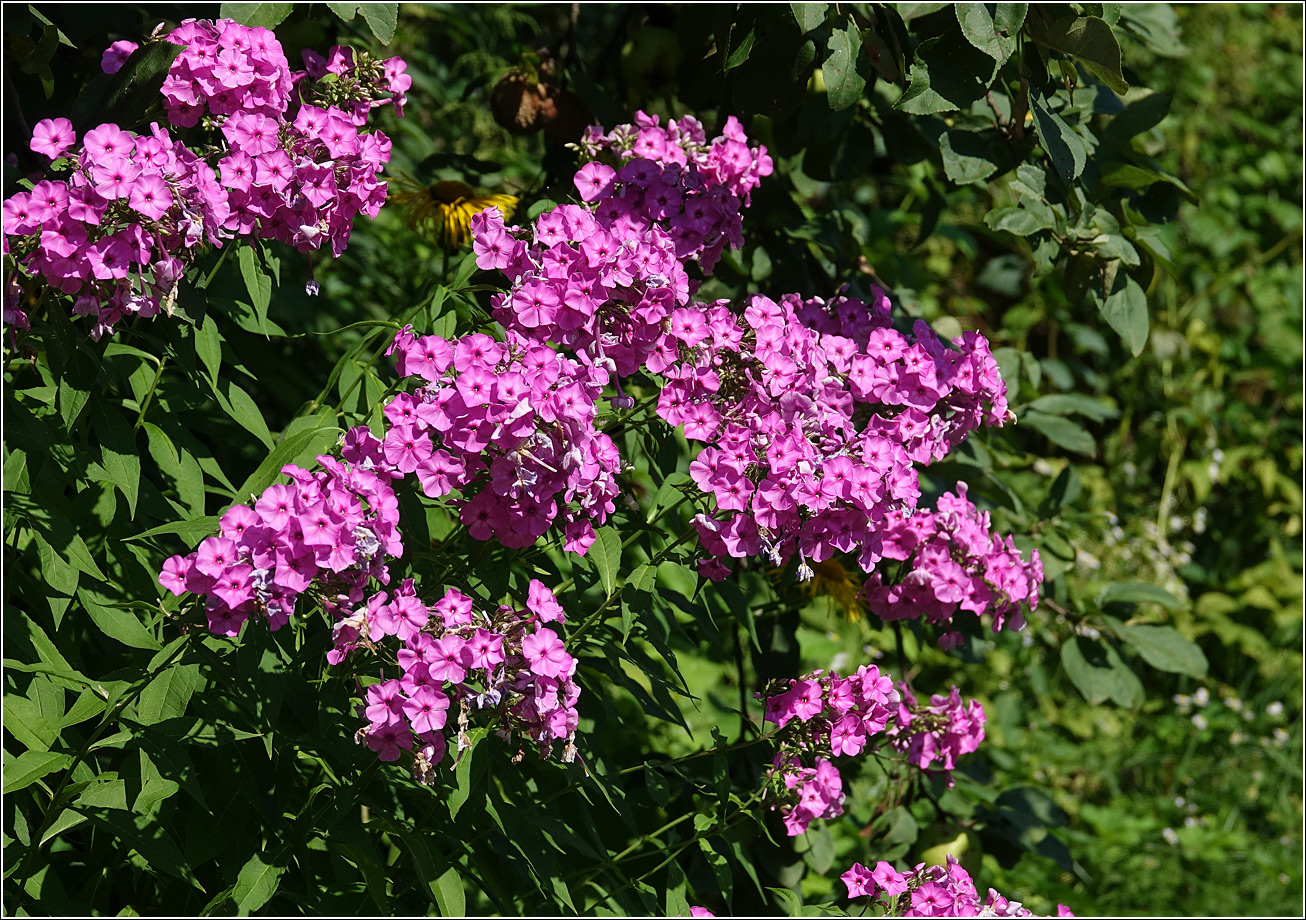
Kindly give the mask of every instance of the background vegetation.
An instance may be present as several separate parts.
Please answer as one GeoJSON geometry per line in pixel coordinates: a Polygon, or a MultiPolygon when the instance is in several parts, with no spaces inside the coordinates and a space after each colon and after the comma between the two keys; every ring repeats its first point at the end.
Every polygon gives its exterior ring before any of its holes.
{"type": "MultiPolygon", "coordinates": [[[[21,341],[6,337],[4,406],[5,908],[8,913],[231,912],[683,912],[687,898],[719,912],[773,912],[844,900],[836,875],[854,860],[962,857],[978,878],[1041,913],[1062,902],[1080,914],[1296,914],[1302,909],[1302,13],[1298,5],[1081,4],[1030,9],[1017,37],[994,33],[989,51],[950,3],[777,6],[403,6],[386,53],[404,57],[414,80],[406,117],[383,126],[396,142],[391,170],[520,195],[523,217],[570,196],[570,157],[554,137],[510,135],[491,115],[491,89],[511,67],[538,75],[542,48],[558,62],[559,83],[609,128],[641,109],[669,117],[694,112],[712,127],[736,113],[777,159],[745,217],[746,247],[727,256],[701,297],[793,291],[822,296],[878,278],[904,310],[947,333],[978,328],[997,349],[1019,424],[980,436],[927,474],[933,496],[965,479],[1024,548],[1042,552],[1048,596],[1023,634],[974,635],[953,655],[908,629],[901,637],[857,612],[838,571],[802,590],[788,574],[752,569],[714,594],[670,565],[653,591],[625,593],[582,655],[582,765],[510,764],[506,747],[483,744],[432,793],[354,745],[350,686],[325,668],[326,623],[274,634],[251,628],[235,643],[199,635],[154,580],[163,559],[201,539],[208,516],[267,484],[283,462],[325,450],[340,429],[375,416],[394,379],[371,319],[464,333],[488,322],[472,262],[412,233],[395,206],[360,224],[341,259],[314,258],[322,295],[305,297],[306,258],[271,246],[228,264],[184,297],[177,320],[142,323],[96,345],[54,308],[21,341]],[[924,689],[956,683],[986,705],[988,737],[949,791],[868,766],[849,791],[848,814],[793,840],[741,817],[765,756],[752,747],[655,766],[750,737],[762,681],[879,657],[924,689]],[[1073,44],[1053,28],[1062,13],[1107,22],[1113,43],[1073,44]]],[[[5,195],[28,170],[24,125],[66,113],[109,41],[145,37],[161,19],[219,16],[218,5],[41,6],[6,18],[5,195]]],[[[470,577],[488,592],[532,570],[575,581],[569,605],[592,612],[613,596],[603,572],[549,550],[523,554],[445,543],[453,528],[438,510],[405,505],[409,543],[429,542],[433,555],[473,552],[470,577]]],[[[276,28],[289,55],[339,42],[382,50],[370,23],[305,3],[276,28]]],[[[623,576],[662,546],[641,538],[624,552],[623,576]]],[[[635,519],[666,499],[659,463],[635,519]]]]}

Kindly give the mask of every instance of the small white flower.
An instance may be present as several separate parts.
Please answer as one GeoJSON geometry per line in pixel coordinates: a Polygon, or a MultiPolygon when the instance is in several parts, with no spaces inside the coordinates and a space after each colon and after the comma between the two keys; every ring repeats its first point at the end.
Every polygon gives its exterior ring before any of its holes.
{"type": "Polygon", "coordinates": [[[1208,720],[1201,713],[1193,714],[1191,721],[1198,730],[1205,730],[1208,726],[1208,720]]]}
{"type": "Polygon", "coordinates": [[[1171,828],[1167,827],[1162,829],[1161,833],[1166,842],[1173,846],[1178,845],[1179,839],[1177,832],[1171,828]]]}
{"type": "Polygon", "coordinates": [[[1276,717],[1282,715],[1284,711],[1284,706],[1282,702],[1276,700],[1267,705],[1266,709],[1266,713],[1271,716],[1276,717]]]}

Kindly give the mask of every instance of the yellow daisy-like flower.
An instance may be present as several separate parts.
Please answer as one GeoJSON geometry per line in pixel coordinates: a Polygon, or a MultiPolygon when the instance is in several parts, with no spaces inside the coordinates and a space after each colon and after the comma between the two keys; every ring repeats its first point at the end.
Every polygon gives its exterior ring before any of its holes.
{"type": "Polygon", "coordinates": [[[410,228],[427,236],[448,249],[456,249],[465,245],[471,239],[470,220],[474,215],[489,207],[498,208],[506,221],[510,219],[518,203],[518,197],[501,193],[478,194],[466,183],[456,180],[442,180],[425,186],[407,173],[401,173],[396,183],[399,188],[390,194],[390,200],[407,209],[406,222],[410,228]]]}
{"type": "MultiPolygon", "coordinates": [[[[831,612],[840,611],[848,619],[856,623],[866,615],[865,603],[860,596],[863,586],[863,581],[843,567],[837,558],[832,558],[819,562],[808,559],[807,564],[813,572],[813,578],[801,584],[802,590],[811,597],[824,597],[829,605],[831,612]]],[[[779,582],[782,572],[781,568],[772,571],[773,581],[779,582]]]]}

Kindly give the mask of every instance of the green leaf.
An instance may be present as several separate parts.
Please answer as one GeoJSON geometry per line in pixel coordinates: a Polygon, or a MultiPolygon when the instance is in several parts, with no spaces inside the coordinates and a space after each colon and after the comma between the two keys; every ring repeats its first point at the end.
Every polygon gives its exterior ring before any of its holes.
{"type": "Polygon", "coordinates": [[[71,433],[76,421],[90,396],[89,390],[75,388],[66,376],[60,378],[58,385],[58,404],[65,431],[71,433]]]}
{"type": "Polygon", "coordinates": [[[1030,403],[1029,408],[1052,415],[1079,414],[1097,421],[1116,418],[1120,415],[1119,410],[1100,399],[1080,393],[1067,393],[1042,396],[1030,403]]]}
{"type": "Polygon", "coordinates": [[[1071,681],[1091,705],[1098,705],[1110,699],[1127,708],[1134,708],[1142,702],[1143,692],[1140,680],[1120,659],[1114,649],[1108,644],[1072,635],[1062,647],[1061,660],[1071,681]]]}
{"type": "Polygon", "coordinates": [[[993,5],[975,2],[957,2],[955,6],[956,14],[962,33],[971,44],[991,57],[999,64],[1004,64],[1016,48],[1016,37],[1025,19],[1028,9],[1028,3],[1000,3],[993,5]]]}
{"type": "Polygon", "coordinates": [[[188,546],[193,546],[206,537],[214,534],[217,530],[220,518],[214,515],[161,525],[123,539],[132,541],[141,540],[163,535],[174,534],[181,536],[188,546]]]}
{"type": "MultiPolygon", "coordinates": [[[[755,26],[751,26],[748,30],[731,49],[724,63],[723,72],[728,72],[744,64],[748,59],[756,39],[756,31],[755,26]]],[[[733,28],[731,37],[733,40],[733,28]]]]}
{"type": "Polygon", "coordinates": [[[42,777],[67,765],[72,759],[69,755],[54,752],[28,750],[4,765],[3,794],[7,795],[27,787],[42,777]]]}
{"type": "Polygon", "coordinates": [[[398,3],[369,3],[360,3],[359,11],[366,22],[373,35],[384,45],[388,45],[393,38],[397,25],[398,3]]]}
{"type": "Polygon", "coordinates": [[[985,222],[992,230],[1009,232],[1026,239],[1038,231],[1054,228],[1054,223],[1048,210],[1033,210],[1022,206],[992,209],[985,216],[985,222]]]}
{"type": "Polygon", "coordinates": [[[233,382],[229,382],[223,407],[232,418],[271,449],[274,445],[274,441],[254,399],[242,388],[233,382]]]}
{"type": "Polygon", "coordinates": [[[436,896],[442,915],[446,917],[466,916],[466,900],[461,875],[455,865],[444,872],[437,881],[436,890],[436,896]]]}
{"type": "Polygon", "coordinates": [[[145,725],[151,725],[165,719],[183,716],[190,700],[200,683],[198,665],[180,665],[168,669],[151,681],[142,692],[136,708],[138,721],[145,725]]]}
{"type": "Polygon", "coordinates": [[[104,634],[130,647],[143,649],[158,650],[161,646],[157,639],[131,612],[102,603],[94,597],[85,589],[79,589],[78,597],[91,619],[104,634]]]}
{"type": "Polygon", "coordinates": [[[86,808],[84,813],[95,823],[137,851],[152,868],[166,873],[187,882],[200,891],[204,890],[193,874],[184,856],[166,829],[152,818],[114,810],[103,813],[96,809],[86,808]]]}
{"type": "Polygon", "coordinates": [[[790,7],[801,32],[805,34],[819,28],[825,21],[829,5],[825,3],[791,3],[790,7]]]}
{"type": "Polygon", "coordinates": [[[904,22],[925,16],[946,8],[952,4],[948,2],[919,2],[915,3],[896,3],[895,8],[904,22]]]}
{"type": "Polygon", "coordinates": [[[1159,604],[1170,610],[1179,610],[1184,608],[1184,603],[1170,592],[1159,586],[1140,582],[1123,582],[1110,584],[1097,598],[1099,606],[1114,603],[1154,603],[1159,604]]]}
{"type": "Polygon", "coordinates": [[[270,303],[272,284],[272,279],[259,268],[257,255],[253,246],[247,245],[240,248],[239,255],[239,262],[241,273],[250,297],[250,303],[254,310],[259,326],[263,326],[267,319],[267,313],[270,303]]]}
{"type": "Polygon", "coordinates": [[[838,111],[854,106],[862,97],[866,86],[865,78],[858,72],[862,45],[859,31],[854,22],[849,22],[846,28],[833,31],[828,41],[829,54],[822,66],[822,71],[827,92],[827,100],[831,110],[838,111]]]}
{"type": "Polygon", "coordinates": [[[212,385],[217,388],[218,372],[221,365],[221,338],[214,318],[206,316],[201,326],[195,328],[195,341],[196,353],[208,372],[212,385]]]}
{"type": "Polygon", "coordinates": [[[1149,319],[1146,295],[1137,281],[1122,271],[1117,274],[1113,292],[1099,305],[1099,310],[1108,323],[1121,337],[1134,356],[1140,355],[1146,344],[1149,332],[1149,319]]]}
{"type": "Polygon", "coordinates": [[[293,3],[230,3],[221,3],[220,14],[222,18],[232,19],[241,24],[250,27],[262,27],[268,29],[273,29],[287,18],[293,10],[293,3]]]}
{"type": "Polygon", "coordinates": [[[1088,431],[1078,424],[1064,417],[1044,414],[1037,411],[1026,411],[1019,416],[1018,421],[1022,426],[1027,426],[1042,434],[1055,444],[1067,450],[1091,456],[1096,453],[1096,441],[1088,431]]]}
{"type": "Polygon", "coordinates": [[[1154,625],[1123,625],[1114,630],[1121,639],[1129,645],[1149,664],[1161,671],[1184,674],[1200,679],[1206,676],[1208,667],[1207,658],[1200,647],[1184,637],[1174,627],[1154,625]]]}
{"type": "Polygon", "coordinates": [[[278,888],[280,879],[285,871],[285,866],[271,865],[265,862],[261,854],[256,853],[244,864],[237,877],[231,896],[236,903],[239,913],[243,915],[256,911],[269,901],[278,888]]]}
{"type": "Polygon", "coordinates": [[[1111,26],[1103,19],[1093,16],[1074,17],[1070,16],[1056,21],[1046,28],[1033,30],[1033,38],[1041,45],[1074,57],[1094,76],[1119,95],[1125,93],[1130,89],[1121,72],[1121,50],[1111,26]]]}
{"type": "Polygon", "coordinates": [[[237,500],[243,502],[252,494],[259,495],[276,480],[285,465],[303,461],[306,456],[316,456],[337,440],[340,430],[332,426],[298,432],[275,446],[270,454],[236,491],[237,500]]]}
{"type": "Polygon", "coordinates": [[[100,463],[108,479],[123,495],[127,501],[130,518],[134,519],[139,490],[141,466],[133,432],[118,407],[97,398],[93,407],[93,430],[100,444],[100,463]]]}
{"type": "Polygon", "coordinates": [[[1087,153],[1084,141],[1073,128],[1062,119],[1060,115],[1050,109],[1040,93],[1030,92],[1030,105],[1037,134],[1042,145],[1052,160],[1057,172],[1068,185],[1080,176],[1085,166],[1087,153]]]}
{"type": "Polygon", "coordinates": [[[345,22],[352,21],[361,4],[358,2],[329,2],[325,5],[339,18],[345,22]]]}
{"type": "Polygon", "coordinates": [[[587,555],[600,578],[606,593],[610,597],[614,592],[620,565],[622,547],[620,537],[612,527],[603,527],[598,530],[594,544],[590,548],[587,555]]]}
{"type": "Polygon", "coordinates": [[[1116,145],[1125,145],[1135,136],[1151,129],[1161,122],[1169,113],[1173,97],[1168,93],[1155,92],[1133,102],[1122,111],[1112,117],[1103,134],[1104,141],[1116,145]]]}
{"type": "Polygon", "coordinates": [[[895,105],[907,114],[924,115],[961,110],[983,98],[997,73],[995,60],[963,39],[959,26],[954,25],[941,36],[929,39],[917,46],[910,72],[910,82],[907,90],[895,105]]]}
{"type": "Polygon", "coordinates": [[[940,139],[940,151],[947,177],[959,185],[982,183],[999,170],[999,153],[989,141],[993,139],[984,137],[980,132],[956,129],[944,132],[940,139]]]}

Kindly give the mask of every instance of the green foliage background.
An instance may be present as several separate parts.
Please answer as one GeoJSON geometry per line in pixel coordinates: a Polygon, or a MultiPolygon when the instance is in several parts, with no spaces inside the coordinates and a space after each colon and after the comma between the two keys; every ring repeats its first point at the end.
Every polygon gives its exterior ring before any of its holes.
{"type": "MultiPolygon", "coordinates": [[[[1039,912],[1193,914],[1299,914],[1302,904],[1302,20],[1298,5],[1176,7],[1099,4],[983,7],[928,4],[607,7],[401,6],[395,23],[347,4],[51,7],[6,19],[5,153],[25,150],[24,124],[66,113],[110,40],[146,36],[161,18],[290,15],[276,29],[289,55],[341,41],[406,58],[414,79],[407,116],[382,126],[396,140],[392,169],[520,195],[526,216],[570,195],[568,152],[500,129],[487,108],[493,82],[543,45],[560,58],[565,82],[608,127],[641,108],[670,117],[693,111],[712,126],[737,113],[777,161],[745,217],[746,247],[726,257],[701,297],[887,285],[902,309],[948,334],[979,328],[997,349],[1019,424],[979,436],[924,479],[932,496],[963,480],[992,508],[996,526],[1043,555],[1049,595],[1023,635],[973,633],[958,654],[942,654],[925,635],[849,618],[836,599],[758,569],[704,591],[674,543],[692,511],[675,503],[684,448],[664,428],[628,428],[619,444],[649,474],[631,482],[636,508],[604,536],[607,563],[468,542],[440,509],[403,497],[410,570],[494,597],[536,575],[565,584],[573,624],[594,615],[582,648],[582,764],[510,763],[511,749],[488,738],[429,791],[352,743],[351,682],[325,668],[326,622],[221,641],[190,628],[195,613],[157,588],[159,564],[206,536],[221,509],[270,483],[283,462],[309,462],[350,425],[374,420],[395,376],[379,352],[396,321],[451,335],[486,327],[486,293],[471,261],[414,236],[395,207],[358,226],[344,257],[314,260],[322,296],[304,296],[305,258],[273,247],[233,251],[196,272],[176,318],[137,325],[95,345],[59,305],[36,311],[32,336],[4,353],[5,904],[6,913],[685,912],[686,902],[739,913],[848,908],[836,876],[853,860],[920,860],[947,844],[989,885],[1039,912]],[[766,756],[752,745],[761,682],[813,668],[852,668],[874,656],[927,692],[954,682],[986,705],[989,736],[948,791],[872,761],[851,781],[847,815],[792,841],[752,801],[766,756]]],[[[5,168],[6,196],[30,163],[5,168]]]]}

